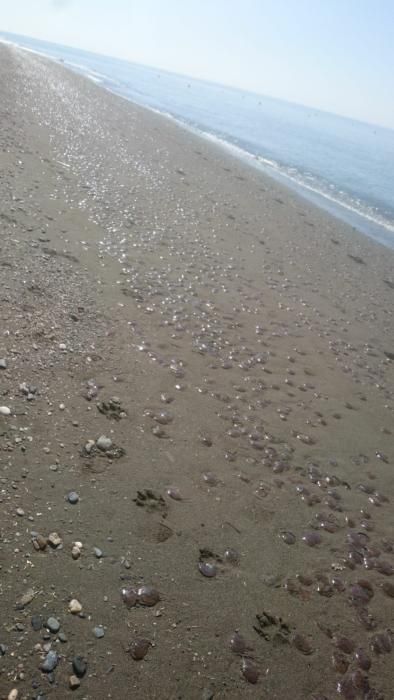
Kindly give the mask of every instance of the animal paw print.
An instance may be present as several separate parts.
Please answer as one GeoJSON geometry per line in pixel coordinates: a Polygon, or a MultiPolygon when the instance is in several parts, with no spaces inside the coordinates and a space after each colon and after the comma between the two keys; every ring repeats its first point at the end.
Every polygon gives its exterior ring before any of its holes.
{"type": "Polygon", "coordinates": [[[291,631],[289,626],[283,622],[282,618],[273,615],[266,611],[264,611],[260,614],[256,614],[257,624],[253,625],[253,628],[259,636],[263,637],[266,641],[270,641],[276,646],[289,643],[289,638],[291,631]]]}
{"type": "Polygon", "coordinates": [[[150,489],[146,489],[137,491],[137,497],[133,499],[137,506],[145,508],[151,512],[160,512],[165,517],[168,510],[168,506],[164,499],[161,495],[157,495],[150,489]]]}

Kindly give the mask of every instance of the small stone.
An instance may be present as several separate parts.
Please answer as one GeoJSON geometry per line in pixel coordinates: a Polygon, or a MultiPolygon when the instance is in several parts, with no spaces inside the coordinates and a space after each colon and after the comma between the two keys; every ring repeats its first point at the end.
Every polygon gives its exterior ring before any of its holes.
{"type": "Polygon", "coordinates": [[[6,359],[2,358],[4,359],[0,359],[0,369],[4,369],[3,370],[7,369],[7,363],[6,359]]]}
{"type": "Polygon", "coordinates": [[[31,619],[31,624],[34,631],[39,631],[41,628],[42,630],[43,622],[43,618],[39,615],[34,615],[31,619]]]}
{"type": "Polygon", "coordinates": [[[73,670],[75,674],[78,678],[82,678],[86,673],[87,669],[87,662],[84,658],[84,657],[78,655],[73,658],[72,663],[73,670]]]}
{"type": "Polygon", "coordinates": [[[7,697],[7,700],[17,700],[19,693],[18,689],[15,688],[11,690],[7,697]]]}
{"type": "Polygon", "coordinates": [[[27,606],[34,598],[36,594],[35,590],[30,588],[25,592],[17,602],[16,605],[16,610],[20,610],[27,606]]]}
{"type": "Polygon", "coordinates": [[[60,624],[58,620],[53,617],[49,617],[46,623],[47,628],[50,632],[54,633],[58,632],[60,628],[60,624]]]}
{"type": "Polygon", "coordinates": [[[76,560],[81,556],[81,550],[77,545],[76,543],[75,543],[72,548],[71,553],[73,559],[76,560]]]}
{"type": "Polygon", "coordinates": [[[103,435],[98,438],[96,442],[96,446],[102,451],[107,451],[111,449],[112,445],[113,444],[111,439],[103,435]]]}
{"type": "Polygon", "coordinates": [[[96,444],[94,440],[88,440],[85,444],[84,449],[87,454],[90,454],[95,445],[96,444]]]}
{"type": "Polygon", "coordinates": [[[46,656],[44,661],[42,665],[41,664],[41,669],[43,672],[48,673],[52,672],[56,667],[58,663],[58,656],[56,652],[52,650],[50,650],[46,656]]]}
{"type": "Polygon", "coordinates": [[[105,633],[105,632],[102,626],[98,626],[93,629],[93,633],[96,638],[98,639],[104,637],[105,633]]]}
{"type": "Polygon", "coordinates": [[[79,499],[79,495],[76,492],[72,491],[68,493],[67,498],[67,499],[70,504],[74,504],[78,503],[79,499]]]}
{"type": "Polygon", "coordinates": [[[96,547],[94,547],[93,550],[94,555],[99,559],[103,557],[103,553],[102,550],[96,547]]]}
{"type": "Polygon", "coordinates": [[[48,542],[53,548],[57,548],[58,547],[62,544],[62,540],[58,534],[59,533],[53,532],[49,534],[48,538],[48,542]]]}
{"type": "Polygon", "coordinates": [[[0,644],[0,656],[4,656],[6,653],[7,649],[6,645],[2,644],[0,644]]]}
{"type": "Polygon", "coordinates": [[[16,510],[16,514],[20,517],[23,517],[25,515],[25,511],[21,508],[17,508],[16,510]]]}
{"type": "Polygon", "coordinates": [[[82,610],[82,606],[80,602],[76,599],[72,599],[69,604],[69,609],[70,613],[75,615],[80,613],[82,610]]]}
{"type": "Polygon", "coordinates": [[[71,675],[69,678],[69,686],[71,690],[76,690],[80,685],[80,681],[77,677],[76,675],[71,675]]]}
{"type": "Polygon", "coordinates": [[[47,543],[47,539],[38,533],[32,540],[34,548],[38,551],[38,549],[42,551],[46,549],[47,543]]]}
{"type": "Polygon", "coordinates": [[[0,406],[0,415],[7,416],[9,416],[11,413],[11,411],[9,407],[5,406],[0,406]]]}
{"type": "Polygon", "coordinates": [[[63,643],[66,643],[68,640],[66,634],[62,631],[60,631],[58,635],[58,640],[63,643]]]}

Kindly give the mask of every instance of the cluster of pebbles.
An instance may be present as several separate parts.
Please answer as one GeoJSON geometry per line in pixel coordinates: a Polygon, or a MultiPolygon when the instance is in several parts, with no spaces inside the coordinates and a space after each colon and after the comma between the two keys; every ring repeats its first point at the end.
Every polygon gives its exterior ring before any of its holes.
{"type": "MultiPolygon", "coordinates": [[[[392,693],[392,648],[394,641],[394,542],[392,526],[393,399],[391,251],[386,254],[292,198],[286,206],[272,185],[153,115],[146,114],[38,57],[16,53],[6,59],[19,80],[4,93],[13,96],[17,137],[10,127],[1,146],[28,163],[28,144],[20,146],[32,114],[51,158],[40,165],[46,177],[21,172],[10,222],[3,222],[7,233],[2,307],[5,331],[0,339],[1,500],[5,507],[3,580],[0,584],[3,627],[0,631],[0,691],[5,697],[41,699],[78,691],[89,697],[150,697],[219,698],[262,697],[313,700],[390,700],[392,693]],[[56,211],[77,212],[83,235],[69,223],[59,238],[68,245],[57,256],[43,239],[56,224],[56,211]],[[52,221],[31,204],[49,181],[55,209],[52,221]],[[87,264],[79,271],[77,251],[87,264]],[[32,231],[23,222],[33,217],[32,231]]],[[[10,185],[2,183],[2,195],[10,197],[10,185]]]]}

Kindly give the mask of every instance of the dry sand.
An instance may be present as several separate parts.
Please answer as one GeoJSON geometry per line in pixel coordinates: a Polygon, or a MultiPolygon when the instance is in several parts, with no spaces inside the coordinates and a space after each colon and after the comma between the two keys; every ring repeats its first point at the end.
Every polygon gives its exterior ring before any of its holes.
{"type": "Polygon", "coordinates": [[[43,58],[2,46],[0,50],[0,134],[1,334],[0,405],[10,409],[10,416],[1,416],[0,697],[37,698],[68,698],[73,659],[81,655],[88,663],[75,697],[198,700],[252,698],[302,700],[343,698],[394,698],[392,632],[394,628],[393,479],[394,255],[220,150],[159,116],[124,101],[43,58]],[[157,588],[161,598],[155,605],[127,607],[121,598],[121,588],[137,589],[144,584],[157,588]],[[143,661],[132,658],[138,637],[151,641],[143,661]],[[109,453],[91,446],[102,435],[114,443],[109,453]],[[68,612],[72,598],[82,603],[79,616],[68,612]],[[370,658],[371,670],[359,670],[369,663],[354,650],[361,647],[370,658]],[[53,531],[62,539],[57,547],[45,542],[53,531]],[[80,497],[74,506],[66,498],[72,490],[80,497]],[[96,638],[93,629],[102,626],[105,636],[96,638]]]}

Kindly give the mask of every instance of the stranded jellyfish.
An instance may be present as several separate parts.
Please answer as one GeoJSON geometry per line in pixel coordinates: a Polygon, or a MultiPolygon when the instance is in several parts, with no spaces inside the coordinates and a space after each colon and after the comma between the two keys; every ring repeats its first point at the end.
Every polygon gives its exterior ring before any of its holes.
{"type": "Polygon", "coordinates": [[[134,588],[122,588],[121,591],[121,597],[126,606],[126,607],[130,608],[135,606],[137,602],[138,597],[137,592],[134,588]]]}
{"type": "Polygon", "coordinates": [[[249,683],[254,684],[258,683],[259,675],[259,671],[255,664],[248,658],[243,658],[242,663],[241,669],[244,677],[249,683]]]}
{"type": "Polygon", "coordinates": [[[144,585],[138,588],[137,593],[138,603],[141,605],[150,607],[155,605],[159,602],[160,598],[160,594],[153,586],[144,585]]]}
{"type": "Polygon", "coordinates": [[[198,568],[201,574],[205,577],[211,578],[216,576],[217,574],[217,567],[215,563],[205,562],[207,561],[203,561],[198,563],[198,568]]]}
{"type": "Polygon", "coordinates": [[[134,660],[141,660],[145,657],[149,650],[151,643],[149,640],[142,638],[137,638],[131,642],[129,648],[129,652],[134,660]]]}

